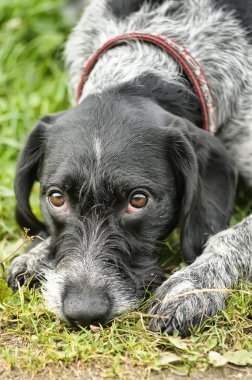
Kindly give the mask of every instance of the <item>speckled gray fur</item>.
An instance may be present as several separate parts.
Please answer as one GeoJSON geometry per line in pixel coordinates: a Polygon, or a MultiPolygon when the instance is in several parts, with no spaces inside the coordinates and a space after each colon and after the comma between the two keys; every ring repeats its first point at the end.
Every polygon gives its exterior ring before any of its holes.
{"type": "MultiPolygon", "coordinates": [[[[223,126],[220,137],[236,160],[238,168],[248,183],[252,186],[252,64],[252,46],[246,37],[246,33],[241,27],[231,11],[225,11],[213,5],[211,0],[169,0],[154,9],[146,2],[139,11],[122,20],[116,18],[112,13],[105,0],[93,0],[87,9],[70,37],[66,46],[66,59],[72,92],[75,93],[83,69],[88,58],[104,43],[109,39],[121,34],[136,31],[151,33],[157,33],[167,35],[185,47],[201,65],[207,76],[218,112],[217,117],[217,127],[223,126]]],[[[174,82],[183,82],[180,68],[173,59],[156,47],[147,44],[133,43],[123,47],[115,48],[103,55],[94,68],[86,85],[81,99],[92,93],[100,93],[105,89],[136,78],[147,70],[162,75],[163,79],[169,83],[174,82]]]]}

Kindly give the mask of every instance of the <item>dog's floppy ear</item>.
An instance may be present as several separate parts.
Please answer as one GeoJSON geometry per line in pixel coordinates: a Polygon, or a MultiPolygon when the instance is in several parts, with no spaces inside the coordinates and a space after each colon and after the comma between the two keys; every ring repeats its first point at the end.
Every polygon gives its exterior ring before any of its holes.
{"type": "Polygon", "coordinates": [[[176,127],[169,131],[169,146],[170,158],[173,162],[177,179],[178,186],[182,196],[180,221],[181,227],[181,246],[185,259],[190,263],[201,253],[203,245],[209,236],[227,227],[229,222],[233,206],[236,187],[236,172],[235,165],[222,143],[217,138],[187,122],[182,123],[178,122],[176,127]]]}
{"type": "Polygon", "coordinates": [[[47,115],[41,118],[30,134],[20,155],[17,166],[14,187],[17,200],[16,211],[16,217],[17,221],[21,227],[26,227],[30,229],[32,234],[35,234],[46,229],[44,224],[35,217],[30,206],[29,199],[33,184],[38,179],[39,171],[43,158],[44,149],[47,136],[48,127],[52,125],[58,116],[62,114],[62,113],[51,115],[47,115]]]}

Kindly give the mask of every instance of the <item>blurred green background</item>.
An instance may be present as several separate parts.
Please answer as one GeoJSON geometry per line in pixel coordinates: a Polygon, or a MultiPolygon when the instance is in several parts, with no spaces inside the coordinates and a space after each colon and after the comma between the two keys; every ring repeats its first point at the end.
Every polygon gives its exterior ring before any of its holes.
{"type": "MultiPolygon", "coordinates": [[[[28,133],[41,115],[58,111],[69,107],[70,101],[67,84],[67,76],[63,62],[63,54],[64,44],[71,27],[70,22],[63,13],[65,0],[0,0],[0,7],[0,240],[13,240],[21,233],[14,219],[14,212],[15,202],[13,188],[16,161],[28,133]]],[[[32,202],[38,213],[38,197],[36,193],[39,188],[35,188],[32,202]]]]}

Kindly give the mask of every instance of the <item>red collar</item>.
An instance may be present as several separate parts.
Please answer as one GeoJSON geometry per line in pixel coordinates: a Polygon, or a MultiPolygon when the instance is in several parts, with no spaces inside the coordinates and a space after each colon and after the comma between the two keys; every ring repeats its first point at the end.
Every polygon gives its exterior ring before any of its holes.
{"type": "Polygon", "coordinates": [[[203,123],[203,129],[210,132],[211,134],[215,134],[216,130],[216,110],[207,79],[201,67],[190,54],[187,50],[168,37],[161,35],[157,35],[134,32],[129,34],[121,35],[109,40],[98,49],[88,60],[81,77],[77,90],[76,98],[79,102],[87,79],[99,58],[108,50],[113,47],[124,43],[128,41],[138,40],[150,43],[160,47],[169,53],[182,67],[185,73],[191,82],[195,92],[198,96],[201,104],[203,123]]]}

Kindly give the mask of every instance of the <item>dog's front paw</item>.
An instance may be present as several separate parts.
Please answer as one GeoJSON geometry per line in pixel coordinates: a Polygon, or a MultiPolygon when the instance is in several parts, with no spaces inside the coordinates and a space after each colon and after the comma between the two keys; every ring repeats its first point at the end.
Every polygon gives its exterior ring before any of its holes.
{"type": "Polygon", "coordinates": [[[47,239],[38,244],[34,247],[27,253],[21,255],[17,257],[13,260],[9,270],[8,285],[16,292],[19,286],[27,285],[28,283],[32,286],[39,284],[39,283],[43,276],[43,269],[46,264],[46,258],[49,252],[50,238],[47,239]]]}
{"type": "Polygon", "coordinates": [[[13,261],[9,270],[8,282],[8,286],[14,290],[15,291],[17,291],[18,287],[18,285],[22,286],[27,284],[30,280],[32,278],[33,285],[36,281],[35,278],[36,278],[34,257],[28,253],[17,257],[13,261]]]}
{"type": "Polygon", "coordinates": [[[175,330],[182,336],[187,336],[191,334],[193,330],[197,329],[207,318],[215,314],[218,310],[223,308],[225,303],[226,295],[225,293],[209,292],[203,289],[203,287],[199,287],[188,279],[186,280],[177,276],[173,276],[158,288],[149,310],[149,313],[153,315],[149,326],[150,330],[160,332],[166,334],[172,334],[175,330]]]}

